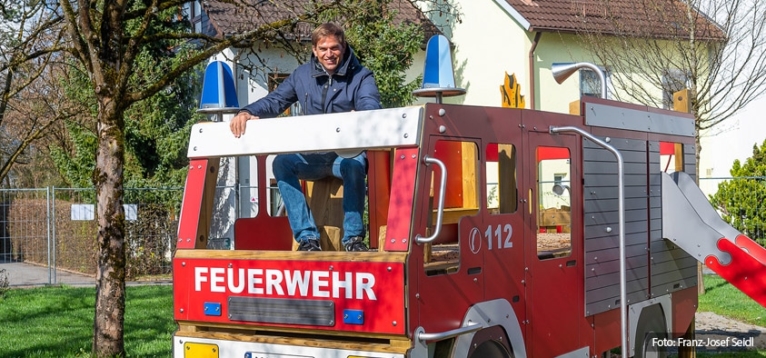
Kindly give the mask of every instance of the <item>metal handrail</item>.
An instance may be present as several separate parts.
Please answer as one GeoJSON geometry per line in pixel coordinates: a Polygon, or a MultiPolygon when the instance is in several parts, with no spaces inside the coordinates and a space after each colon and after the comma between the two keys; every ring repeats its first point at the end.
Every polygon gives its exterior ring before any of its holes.
{"type": "Polygon", "coordinates": [[[627,352],[629,351],[626,325],[628,321],[627,314],[626,269],[625,227],[625,213],[624,172],[624,164],[622,155],[616,148],[606,142],[599,139],[580,128],[570,126],[558,127],[551,126],[549,129],[550,133],[571,132],[575,132],[613,153],[617,161],[618,169],[618,196],[619,252],[620,258],[619,262],[620,272],[620,297],[621,335],[622,357],[627,358],[627,352]]]}
{"type": "Polygon", "coordinates": [[[426,165],[433,163],[438,165],[442,172],[440,183],[439,198],[438,202],[435,228],[433,234],[427,237],[421,237],[419,233],[416,237],[416,243],[428,243],[433,241],[440,234],[444,212],[444,208],[446,184],[447,170],[445,164],[438,159],[430,157],[426,155],[423,160],[426,165]]]}
{"type": "Polygon", "coordinates": [[[480,330],[483,326],[480,324],[470,324],[470,325],[447,331],[438,333],[429,333],[421,332],[417,334],[417,339],[424,342],[429,341],[434,341],[441,340],[454,337],[465,334],[474,332],[480,330]]]}

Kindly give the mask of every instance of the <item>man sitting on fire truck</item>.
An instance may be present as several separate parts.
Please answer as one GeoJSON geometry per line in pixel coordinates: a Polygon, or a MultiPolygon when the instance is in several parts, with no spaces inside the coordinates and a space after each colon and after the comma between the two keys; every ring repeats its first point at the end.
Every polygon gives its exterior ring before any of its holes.
{"type": "MultiPolygon", "coordinates": [[[[266,96],[242,108],[230,123],[231,132],[238,138],[245,132],[247,120],[275,117],[298,101],[303,115],[381,109],[380,95],[372,72],[361,65],[351,48],[347,45],[343,29],[333,23],[323,23],[312,32],[312,56],[310,62],[300,66],[273,91],[266,96]]],[[[321,251],[319,240],[320,235],[301,188],[299,179],[312,180],[333,176],[343,180],[344,192],[342,207],[344,212],[342,244],[347,251],[368,251],[367,246],[363,242],[365,231],[363,220],[366,169],[367,163],[365,151],[351,158],[343,157],[334,152],[318,153],[299,153],[276,155],[272,168],[283,199],[293,235],[298,243],[300,251],[321,251]]],[[[275,138],[275,140],[289,140],[289,138],[275,138]]]]}

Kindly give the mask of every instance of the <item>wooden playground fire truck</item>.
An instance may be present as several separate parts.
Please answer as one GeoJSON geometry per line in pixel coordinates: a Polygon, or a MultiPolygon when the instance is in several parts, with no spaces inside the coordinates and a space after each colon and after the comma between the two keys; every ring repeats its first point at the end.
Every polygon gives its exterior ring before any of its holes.
{"type": "Polygon", "coordinates": [[[200,123],[193,127],[189,149],[190,162],[174,260],[174,316],[179,326],[173,340],[175,358],[411,357],[600,357],[619,347],[623,356],[659,356],[690,329],[697,306],[697,261],[703,262],[761,304],[766,306],[765,250],[721,220],[692,179],[695,174],[694,119],[687,114],[588,97],[579,103],[579,116],[533,110],[434,103],[401,108],[250,121],[246,135],[235,140],[226,123],[200,123]],[[331,222],[338,214],[341,191],[336,182],[307,183],[306,189],[314,215],[323,232],[322,252],[296,252],[288,221],[268,206],[267,160],[270,155],[294,152],[333,151],[368,153],[369,252],[338,251],[339,224],[331,222]],[[258,212],[254,217],[234,217],[233,250],[207,249],[212,217],[222,214],[212,209],[220,157],[255,156],[257,165],[258,212]]]}

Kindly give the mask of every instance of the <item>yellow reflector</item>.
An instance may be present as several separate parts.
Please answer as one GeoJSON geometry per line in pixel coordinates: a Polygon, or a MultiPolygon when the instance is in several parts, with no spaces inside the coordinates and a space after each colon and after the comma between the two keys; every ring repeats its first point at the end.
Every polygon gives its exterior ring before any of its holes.
{"type": "Polygon", "coordinates": [[[219,350],[217,344],[193,343],[188,342],[184,344],[184,358],[219,358],[219,350]]]}

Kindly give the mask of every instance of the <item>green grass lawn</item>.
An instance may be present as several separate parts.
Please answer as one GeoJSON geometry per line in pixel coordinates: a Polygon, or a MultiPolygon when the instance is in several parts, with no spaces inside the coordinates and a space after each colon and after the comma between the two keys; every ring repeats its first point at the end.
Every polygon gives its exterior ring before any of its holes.
{"type": "MultiPolygon", "coordinates": [[[[53,287],[29,289],[11,289],[0,297],[0,357],[28,357],[43,358],[88,357],[91,349],[95,295],[95,288],[53,287]]],[[[171,337],[176,328],[172,312],[172,287],[168,285],[145,285],[127,287],[125,327],[125,344],[128,357],[169,357],[171,353],[171,337]]],[[[766,310],[719,277],[705,276],[707,293],[699,298],[700,311],[708,311],[757,325],[766,327],[766,310]]],[[[729,355],[715,355],[716,358],[741,357],[765,357],[766,353],[753,350],[729,355]]],[[[700,357],[711,357],[702,353],[700,357]]]]}
{"type": "Polygon", "coordinates": [[[706,294],[699,297],[699,311],[711,312],[731,318],[740,321],[763,327],[766,327],[766,309],[741,292],[723,279],[717,276],[706,275],[704,279],[705,281],[706,294]]]}
{"type": "MultiPolygon", "coordinates": [[[[88,357],[91,350],[95,299],[95,288],[51,287],[29,289],[11,289],[0,298],[0,357],[38,357],[43,358],[88,357]]],[[[169,357],[171,353],[171,337],[176,328],[172,312],[172,287],[168,285],[128,286],[126,295],[125,344],[128,357],[169,357]]]]}

